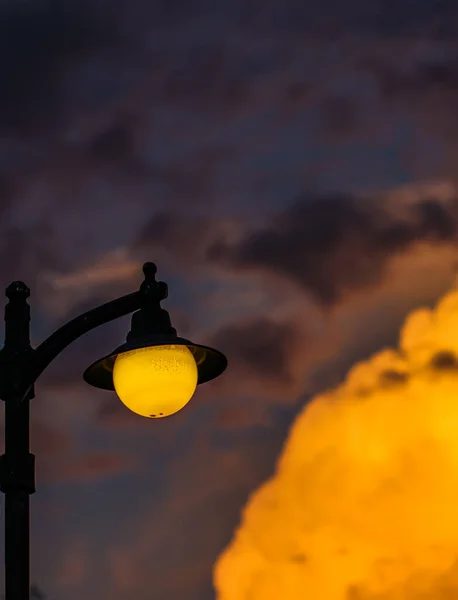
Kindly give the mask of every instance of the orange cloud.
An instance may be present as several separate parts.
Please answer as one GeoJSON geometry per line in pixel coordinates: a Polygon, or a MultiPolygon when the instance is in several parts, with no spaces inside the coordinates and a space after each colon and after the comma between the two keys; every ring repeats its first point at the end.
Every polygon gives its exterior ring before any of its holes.
{"type": "Polygon", "coordinates": [[[425,307],[410,315],[403,328],[398,349],[387,349],[351,369],[342,385],[318,396],[306,406],[293,425],[273,476],[254,493],[244,511],[241,525],[214,568],[218,600],[234,600],[250,595],[260,600],[278,598],[301,599],[308,594],[319,600],[384,600],[437,598],[453,600],[458,592],[458,522],[456,508],[458,497],[458,404],[458,290],[445,295],[434,311],[425,307]]]}

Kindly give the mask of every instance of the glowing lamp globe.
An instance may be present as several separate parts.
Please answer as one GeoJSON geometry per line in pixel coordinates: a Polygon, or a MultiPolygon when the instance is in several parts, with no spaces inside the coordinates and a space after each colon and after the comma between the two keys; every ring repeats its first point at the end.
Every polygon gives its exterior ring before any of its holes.
{"type": "MultiPolygon", "coordinates": [[[[152,263],[145,263],[143,270],[145,277],[139,292],[143,299],[143,307],[132,314],[131,329],[124,343],[109,354],[96,361],[86,369],[83,376],[85,381],[92,386],[104,390],[115,391],[125,406],[138,415],[150,418],[160,418],[175,414],[189,403],[198,385],[211,381],[222,374],[227,366],[227,360],[224,354],[210,347],[194,343],[177,335],[176,329],[172,327],[169,313],[159,305],[168,295],[167,284],[155,281],[156,266],[152,263]]],[[[125,298],[138,295],[135,293],[125,298]]]]}
{"type": "Polygon", "coordinates": [[[131,339],[108,355],[94,362],[84,373],[84,380],[93,387],[109,391],[115,391],[125,406],[139,415],[151,418],[159,418],[174,414],[183,408],[191,399],[198,385],[211,381],[223,373],[227,366],[227,358],[220,352],[212,348],[194,343],[170,333],[131,339]]]}
{"type": "Polygon", "coordinates": [[[113,383],[115,391],[122,402],[133,412],[145,417],[158,418],[169,416],[181,410],[191,399],[196,389],[198,381],[198,369],[193,353],[184,345],[169,344],[136,349],[119,354],[115,360],[113,368],[113,383]]]}

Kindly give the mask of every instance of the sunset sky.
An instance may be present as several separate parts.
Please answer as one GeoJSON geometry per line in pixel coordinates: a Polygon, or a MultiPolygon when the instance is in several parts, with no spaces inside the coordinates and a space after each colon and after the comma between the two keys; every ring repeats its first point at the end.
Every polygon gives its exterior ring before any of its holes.
{"type": "Polygon", "coordinates": [[[153,421],[131,414],[114,395],[87,388],[80,377],[87,365],[123,341],[129,325],[128,317],[85,336],[62,354],[37,385],[33,403],[32,448],[37,455],[37,492],[32,499],[32,579],[54,600],[122,600],[215,600],[211,575],[216,558],[230,540],[249,494],[271,474],[293,418],[312,395],[338,383],[352,364],[396,340],[405,315],[418,305],[431,304],[455,285],[458,263],[458,200],[456,174],[458,147],[458,5],[451,0],[306,1],[288,0],[0,0],[0,284],[22,278],[31,289],[33,343],[40,342],[60,324],[93,306],[138,288],[145,259],[158,263],[158,277],[170,285],[166,306],[180,335],[225,351],[231,367],[222,378],[199,389],[193,401],[174,418],[153,421]]]}

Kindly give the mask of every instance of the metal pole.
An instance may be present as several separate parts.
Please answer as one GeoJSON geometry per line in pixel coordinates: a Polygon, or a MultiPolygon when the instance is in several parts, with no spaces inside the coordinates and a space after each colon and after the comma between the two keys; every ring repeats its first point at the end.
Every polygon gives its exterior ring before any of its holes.
{"type": "Polygon", "coordinates": [[[33,397],[33,387],[24,400],[24,384],[27,383],[28,363],[32,352],[30,344],[30,308],[27,302],[30,292],[26,285],[21,282],[14,282],[5,291],[9,301],[5,308],[5,345],[0,355],[2,380],[0,389],[2,398],[5,402],[5,453],[0,458],[0,489],[5,495],[5,600],[30,600],[30,528],[29,495],[35,491],[35,476],[34,455],[29,452],[29,402],[33,397]]]}

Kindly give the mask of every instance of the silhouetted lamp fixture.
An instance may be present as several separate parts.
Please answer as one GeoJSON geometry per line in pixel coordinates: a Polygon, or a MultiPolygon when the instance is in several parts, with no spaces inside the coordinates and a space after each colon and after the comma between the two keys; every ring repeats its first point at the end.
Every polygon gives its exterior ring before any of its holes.
{"type": "Polygon", "coordinates": [[[217,377],[225,370],[227,363],[225,356],[218,351],[177,336],[176,330],[172,327],[168,312],[160,307],[160,301],[167,297],[167,285],[161,282],[155,282],[156,267],[149,263],[144,266],[145,279],[144,292],[151,293],[151,300],[132,316],[132,326],[125,343],[106,356],[92,364],[84,373],[85,381],[95,387],[106,390],[115,390],[122,402],[134,412],[146,417],[156,418],[170,415],[178,411],[186,405],[194,394],[197,385],[207,382],[217,377]]]}
{"type": "Polygon", "coordinates": [[[120,399],[131,411],[149,418],[160,418],[174,414],[185,406],[193,395],[197,386],[218,377],[227,367],[227,358],[218,351],[180,337],[172,326],[168,312],[160,306],[168,294],[167,284],[155,281],[156,267],[153,263],[146,263],[143,268],[145,278],[138,291],[109,302],[80,315],[57,330],[35,349],[30,347],[30,308],[27,302],[30,292],[23,282],[14,282],[5,290],[9,301],[5,308],[5,343],[0,352],[0,396],[5,402],[5,452],[0,458],[0,489],[5,495],[5,600],[30,600],[30,568],[29,495],[35,492],[35,457],[29,450],[29,402],[34,396],[34,382],[62,350],[85,333],[108,322],[132,313],[132,324],[126,342],[88,367],[84,373],[85,381],[95,387],[116,392],[120,399]]]}

